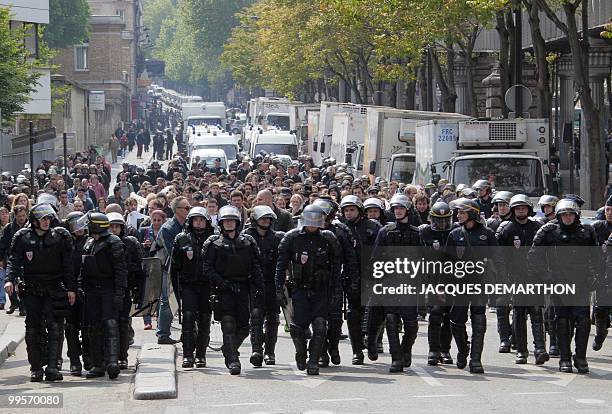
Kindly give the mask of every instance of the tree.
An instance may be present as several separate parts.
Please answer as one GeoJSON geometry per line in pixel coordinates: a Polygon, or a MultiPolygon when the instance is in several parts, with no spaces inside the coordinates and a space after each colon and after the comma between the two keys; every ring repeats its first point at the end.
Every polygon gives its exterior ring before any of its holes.
{"type": "Polygon", "coordinates": [[[10,16],[9,9],[0,8],[0,109],[3,122],[12,120],[15,114],[22,111],[25,104],[29,101],[31,92],[35,91],[40,74],[33,70],[37,66],[37,62],[29,58],[29,52],[25,47],[23,39],[27,36],[25,27],[11,30],[9,26],[10,16]]]}
{"type": "Polygon", "coordinates": [[[582,110],[586,134],[581,136],[581,168],[580,181],[581,193],[588,206],[596,208],[604,204],[604,192],[607,182],[608,170],[605,158],[605,149],[600,110],[594,101],[589,83],[589,49],[588,26],[589,0],[535,0],[547,16],[562,32],[568,39],[574,71],[574,79],[582,110]],[[578,30],[577,17],[580,8],[580,13],[582,30],[578,30]],[[559,13],[563,13],[563,20],[559,13]]]}
{"type": "Polygon", "coordinates": [[[43,38],[50,48],[57,49],[62,49],[75,44],[81,43],[88,37],[88,24],[90,13],[89,5],[87,0],[49,0],[49,22],[44,31],[43,38]]]}
{"type": "Polygon", "coordinates": [[[166,19],[171,19],[175,13],[177,5],[177,0],[145,0],[143,7],[144,12],[143,19],[145,25],[149,30],[150,39],[154,40],[158,39],[163,24],[166,19]]]}

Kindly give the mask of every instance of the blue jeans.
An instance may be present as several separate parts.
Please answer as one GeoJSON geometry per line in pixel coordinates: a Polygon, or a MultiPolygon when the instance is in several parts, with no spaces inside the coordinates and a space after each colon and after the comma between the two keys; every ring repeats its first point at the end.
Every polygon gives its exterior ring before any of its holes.
{"type": "Polygon", "coordinates": [[[6,274],[6,272],[4,268],[0,268],[0,304],[6,304],[6,298],[4,286],[6,274]]]}
{"type": "Polygon", "coordinates": [[[168,295],[168,285],[169,283],[168,274],[165,270],[162,275],[162,283],[161,292],[158,311],[158,315],[157,330],[156,334],[158,338],[166,337],[170,337],[170,330],[173,317],[172,313],[170,309],[168,295]]]}

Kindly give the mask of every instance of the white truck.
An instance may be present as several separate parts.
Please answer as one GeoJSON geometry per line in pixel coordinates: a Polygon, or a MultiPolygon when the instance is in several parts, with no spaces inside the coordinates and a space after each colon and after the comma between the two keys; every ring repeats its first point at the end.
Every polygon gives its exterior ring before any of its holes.
{"type": "Polygon", "coordinates": [[[216,133],[212,134],[205,134],[195,135],[188,147],[188,153],[191,158],[192,154],[198,150],[209,149],[216,149],[223,150],[229,163],[236,161],[238,152],[239,150],[237,137],[231,134],[225,133],[221,133],[219,134],[216,133]]]}
{"type": "Polygon", "coordinates": [[[349,103],[328,102],[324,101],[321,105],[318,128],[318,132],[312,145],[312,150],[311,154],[315,165],[320,165],[324,159],[329,157],[331,153],[332,140],[332,136],[334,125],[334,115],[337,113],[359,113],[366,114],[367,106],[349,103]]]}
{"type": "Polygon", "coordinates": [[[298,157],[298,143],[296,135],[285,131],[271,130],[269,131],[263,131],[254,135],[249,145],[248,151],[252,158],[263,151],[267,154],[272,154],[288,156],[295,161],[298,157]]]}
{"type": "Polygon", "coordinates": [[[331,145],[330,156],[335,159],[337,163],[348,163],[348,172],[356,176],[361,176],[363,169],[363,150],[365,137],[366,121],[366,114],[361,111],[347,112],[349,113],[340,112],[336,113],[333,118],[333,128],[331,140],[331,145]]]}
{"type": "Polygon", "coordinates": [[[189,129],[194,126],[207,125],[220,125],[225,128],[226,124],[226,110],[224,102],[188,102],[182,104],[182,118],[184,122],[184,128],[189,134],[189,129]]]}
{"type": "Polygon", "coordinates": [[[525,194],[534,200],[547,192],[547,181],[550,150],[549,142],[548,119],[514,119],[494,121],[461,121],[437,120],[418,123],[416,131],[416,172],[412,183],[423,184],[442,178],[447,178],[451,183],[471,185],[479,179],[487,179],[495,190],[503,190],[525,194]]]}
{"type": "Polygon", "coordinates": [[[367,123],[363,153],[363,165],[367,166],[369,175],[383,177],[388,180],[393,180],[405,183],[411,183],[415,170],[415,134],[417,123],[426,120],[438,119],[461,120],[468,120],[473,118],[462,114],[438,112],[406,110],[384,107],[367,107],[366,123],[367,123]]]}
{"type": "Polygon", "coordinates": [[[308,141],[308,120],[311,112],[320,112],[320,104],[313,104],[295,103],[293,102],[289,104],[289,130],[294,132],[298,138],[298,142],[302,145],[308,141]]]}

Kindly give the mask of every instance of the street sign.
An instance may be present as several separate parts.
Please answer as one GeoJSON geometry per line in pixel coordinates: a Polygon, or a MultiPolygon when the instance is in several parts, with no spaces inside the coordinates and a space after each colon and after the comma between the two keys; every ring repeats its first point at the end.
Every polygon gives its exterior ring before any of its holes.
{"type": "Polygon", "coordinates": [[[98,111],[104,111],[105,109],[105,92],[103,91],[90,91],[89,94],[89,105],[91,110],[98,111]]]}
{"type": "Polygon", "coordinates": [[[522,104],[523,112],[527,112],[530,107],[532,103],[532,95],[530,89],[523,85],[514,85],[508,89],[505,95],[505,102],[507,107],[512,111],[516,111],[516,93],[517,87],[522,98],[522,104]]]}

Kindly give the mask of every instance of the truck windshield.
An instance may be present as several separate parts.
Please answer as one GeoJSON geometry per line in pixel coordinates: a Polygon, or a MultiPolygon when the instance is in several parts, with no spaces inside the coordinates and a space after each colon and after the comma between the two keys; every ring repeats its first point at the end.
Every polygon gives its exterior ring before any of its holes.
{"type": "Polygon", "coordinates": [[[412,181],[416,166],[415,157],[411,156],[407,156],[405,157],[397,157],[393,159],[391,167],[390,176],[390,181],[394,181],[406,183],[411,183],[412,181]]]}
{"type": "Polygon", "coordinates": [[[298,152],[296,144],[258,144],[255,148],[255,153],[258,154],[262,151],[268,154],[273,153],[279,155],[287,155],[294,159],[298,159],[298,152]]]}
{"type": "Polygon", "coordinates": [[[474,158],[472,159],[463,159],[457,160],[454,164],[454,176],[452,182],[458,184],[462,183],[469,185],[480,179],[484,179],[491,182],[495,190],[499,191],[503,190],[512,192],[516,194],[524,194],[530,197],[538,197],[544,194],[544,186],[540,161],[536,159],[520,158],[474,158]]]}
{"type": "Polygon", "coordinates": [[[290,130],[290,126],[289,117],[288,115],[268,115],[267,118],[267,122],[269,126],[274,126],[281,130],[287,131],[290,130]]]}
{"type": "Polygon", "coordinates": [[[197,119],[188,119],[187,121],[187,125],[190,126],[201,126],[206,125],[211,126],[222,125],[222,122],[221,118],[213,118],[199,119],[195,118],[197,119]]]}
{"type": "Polygon", "coordinates": [[[205,149],[220,149],[224,151],[226,155],[228,160],[235,160],[237,153],[236,146],[229,144],[209,144],[211,145],[198,144],[193,148],[194,150],[205,149]]]}

